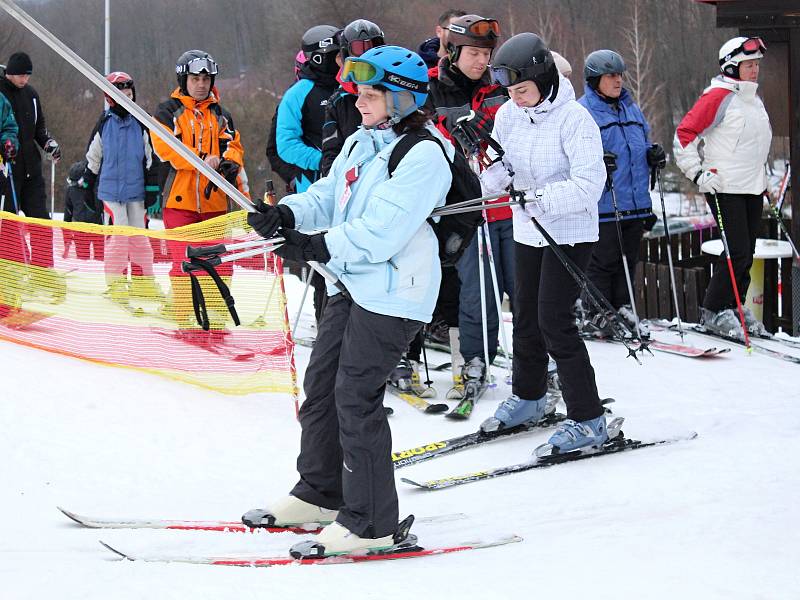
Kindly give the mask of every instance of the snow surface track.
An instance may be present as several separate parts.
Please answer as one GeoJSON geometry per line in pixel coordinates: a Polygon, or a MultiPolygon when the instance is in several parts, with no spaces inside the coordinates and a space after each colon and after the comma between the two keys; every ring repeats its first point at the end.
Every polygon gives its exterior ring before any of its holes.
{"type": "MultiPolygon", "coordinates": [[[[294,483],[299,434],[291,398],[275,395],[229,397],[133,371],[99,366],[0,342],[0,359],[4,366],[0,407],[0,591],[2,599],[225,599],[318,597],[323,598],[539,598],[552,597],[631,598],[798,598],[800,582],[795,564],[800,553],[797,456],[800,452],[800,367],[758,355],[749,356],[739,347],[711,362],[658,353],[637,365],[619,345],[593,343],[589,345],[601,395],[615,397],[614,413],[626,418],[625,433],[641,440],[696,430],[700,438],[690,442],[560,466],[436,492],[420,492],[399,483],[401,512],[421,515],[466,512],[471,518],[451,523],[414,527],[422,543],[459,542],[490,534],[520,534],[524,543],[456,555],[371,564],[256,569],[120,562],[98,544],[99,531],[76,527],[54,508],[58,505],[92,516],[229,520],[286,492],[294,483]]],[[[290,534],[139,531],[102,531],[104,541],[127,549],[207,553],[280,553],[300,537],[290,534]]],[[[462,423],[422,413],[387,395],[396,450],[474,430],[509,391],[503,370],[494,370],[500,383],[477,404],[472,420],[462,423]]],[[[523,460],[548,434],[542,432],[408,467],[397,474],[420,480],[461,473],[523,460]]],[[[303,286],[291,277],[287,278],[292,322],[303,286]]],[[[433,374],[442,399],[450,372],[433,374]]],[[[300,376],[311,350],[297,347],[300,376]]],[[[445,361],[444,354],[428,353],[433,365],[445,361]]],[[[699,347],[708,341],[691,337],[699,347]]]]}

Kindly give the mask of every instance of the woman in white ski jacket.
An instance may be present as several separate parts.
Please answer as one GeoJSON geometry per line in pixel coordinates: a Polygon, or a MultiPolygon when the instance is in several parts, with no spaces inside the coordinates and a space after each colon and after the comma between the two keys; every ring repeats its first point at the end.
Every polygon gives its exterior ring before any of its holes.
{"type": "MultiPolygon", "coordinates": [[[[766,49],[760,38],[736,37],[722,45],[719,53],[720,73],[678,125],[673,144],[676,163],[686,176],[694,182],[705,195],[712,212],[719,225],[719,210],[730,250],[738,290],[741,298],[745,297],[750,281],[749,274],[763,207],[763,195],[767,187],[766,163],[772,136],[769,118],[762,102],[757,94],[759,65],[766,49]]],[[[727,335],[743,336],[736,311],[736,301],[725,258],[721,256],[715,268],[703,301],[702,313],[704,325],[727,335]]],[[[753,333],[764,332],[763,326],[745,306],[745,319],[748,329],[753,333]]]]}
{"type": "Polygon", "coordinates": [[[548,353],[556,360],[569,419],[549,440],[555,453],[602,444],[609,438],[588,353],[578,333],[572,310],[581,290],[531,220],[533,216],[563,250],[582,270],[588,265],[594,243],[598,238],[598,203],[606,179],[600,130],[587,110],[577,102],[570,82],[558,74],[552,54],[538,35],[526,32],[510,38],[496,53],[491,70],[496,81],[507,88],[511,99],[498,110],[492,135],[504,149],[504,155],[481,178],[487,192],[502,191],[511,183],[519,190],[527,190],[525,206],[514,207],[515,264],[513,394],[499,406],[494,416],[481,425],[487,431],[540,420],[545,417],[548,353]]]}

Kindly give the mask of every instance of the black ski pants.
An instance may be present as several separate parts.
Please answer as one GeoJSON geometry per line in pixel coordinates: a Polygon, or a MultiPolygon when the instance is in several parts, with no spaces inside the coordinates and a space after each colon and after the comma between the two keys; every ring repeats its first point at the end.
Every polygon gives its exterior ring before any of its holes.
{"type": "MultiPolygon", "coordinates": [[[[722,215],[722,224],[728,241],[734,273],[740,297],[744,301],[750,282],[750,269],[752,265],[756,241],[760,225],[763,206],[762,195],[726,194],[719,193],[716,197],[712,194],[706,194],[706,200],[719,227],[719,217],[717,213],[717,197],[722,215]]],[[[715,263],[712,276],[703,301],[703,307],[713,312],[737,307],[725,254],[724,251],[715,263]]]]}
{"type": "MultiPolygon", "coordinates": [[[[587,276],[616,309],[631,302],[620,249],[620,245],[616,221],[599,223],[599,239],[594,245],[590,262],[586,272],[587,276]]],[[[622,237],[622,243],[625,253],[631,278],[634,276],[639,253],[639,249],[644,229],[644,219],[628,219],[620,222],[622,237]]]]}
{"type": "Polygon", "coordinates": [[[359,537],[376,538],[396,532],[399,512],[393,465],[391,457],[392,445],[391,433],[383,405],[386,380],[410,342],[422,326],[421,322],[369,312],[338,293],[328,299],[304,379],[305,399],[299,413],[301,428],[301,448],[297,463],[300,479],[290,494],[307,502],[330,509],[339,509],[338,522],[359,537]]]}
{"type": "MultiPolygon", "coordinates": [[[[594,373],[585,345],[579,335],[572,310],[581,289],[550,247],[534,247],[515,242],[515,291],[513,307],[513,393],[522,399],[533,400],[542,398],[547,390],[548,352],[556,362],[569,418],[579,422],[603,415],[597,390],[594,373]]],[[[580,243],[573,246],[563,245],[559,247],[583,270],[589,262],[592,251],[592,243],[580,243]]]]}

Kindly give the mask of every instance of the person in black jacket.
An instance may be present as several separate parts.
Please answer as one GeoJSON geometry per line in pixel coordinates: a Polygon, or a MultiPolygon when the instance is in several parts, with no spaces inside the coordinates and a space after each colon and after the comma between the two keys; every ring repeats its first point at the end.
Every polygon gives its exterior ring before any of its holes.
{"type": "MultiPolygon", "coordinates": [[[[346,139],[355,132],[362,122],[361,115],[355,105],[357,98],[356,85],[351,82],[341,82],[340,74],[336,76],[341,85],[328,100],[322,131],[322,158],[320,166],[321,176],[327,175],[335,159],[339,154],[346,139]]],[[[346,26],[339,36],[340,44],[339,56],[342,64],[349,56],[358,57],[368,50],[385,44],[384,33],[377,24],[364,19],[357,19],[346,26]]]]}
{"type": "MultiPolygon", "coordinates": [[[[84,188],[82,184],[82,178],[88,162],[85,159],[72,164],[69,170],[64,198],[64,222],[82,222],[103,225],[103,211],[99,210],[94,195],[94,190],[84,188]]],[[[68,254],[70,245],[74,245],[76,254],[79,259],[88,260],[92,258],[92,249],[94,253],[94,259],[102,261],[104,257],[104,237],[99,234],[79,233],[64,229],[65,243],[64,256],[68,254]]]]}
{"type": "MultiPolygon", "coordinates": [[[[6,198],[16,196],[17,210],[23,212],[27,217],[49,219],[50,215],[47,209],[45,183],[42,173],[42,161],[40,147],[55,163],[61,158],[61,150],[59,145],[48,132],[39,95],[29,82],[33,66],[30,58],[24,51],[11,54],[7,64],[4,77],[0,78],[0,90],[11,103],[18,126],[19,150],[12,164],[14,191],[6,190],[6,198]]],[[[67,288],[63,277],[51,268],[54,264],[53,257],[52,228],[29,225],[26,228],[30,238],[30,249],[19,247],[12,259],[40,268],[31,269],[31,293],[45,295],[53,302],[62,302],[67,288]]]]}

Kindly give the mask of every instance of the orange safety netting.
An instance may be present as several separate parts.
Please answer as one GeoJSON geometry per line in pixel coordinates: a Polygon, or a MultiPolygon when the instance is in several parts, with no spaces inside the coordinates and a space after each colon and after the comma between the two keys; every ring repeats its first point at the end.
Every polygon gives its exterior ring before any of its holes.
{"type": "Polygon", "coordinates": [[[242,325],[236,327],[220,294],[209,275],[199,275],[208,310],[210,331],[203,331],[197,323],[192,304],[190,278],[180,270],[187,245],[229,244],[259,238],[246,224],[246,213],[238,211],[200,223],[170,230],[157,230],[31,219],[0,211],[0,339],[100,363],[143,370],[229,394],[264,392],[285,392],[296,394],[296,378],[280,261],[268,253],[218,266],[218,273],[231,289],[242,325]]]}

